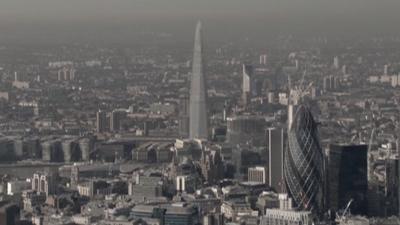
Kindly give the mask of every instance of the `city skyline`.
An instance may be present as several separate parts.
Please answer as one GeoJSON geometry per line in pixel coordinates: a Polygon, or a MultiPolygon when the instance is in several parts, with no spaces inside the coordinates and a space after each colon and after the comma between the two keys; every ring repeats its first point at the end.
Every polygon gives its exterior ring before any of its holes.
{"type": "Polygon", "coordinates": [[[397,224],[400,217],[400,54],[400,36],[396,27],[400,3],[389,0],[344,0],[332,1],[248,0],[189,1],[181,0],[89,0],[83,1],[31,0],[0,0],[0,225],[292,225],[368,225],[397,224]]]}

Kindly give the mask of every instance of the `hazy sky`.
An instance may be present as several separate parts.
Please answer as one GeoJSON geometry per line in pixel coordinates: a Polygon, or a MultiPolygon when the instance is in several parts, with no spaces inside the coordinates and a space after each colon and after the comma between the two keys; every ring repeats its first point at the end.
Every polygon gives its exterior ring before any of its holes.
{"type": "Polygon", "coordinates": [[[108,29],[126,28],[130,25],[129,29],[159,29],[172,30],[187,29],[194,26],[196,20],[200,19],[205,22],[205,27],[222,35],[225,31],[250,32],[281,32],[286,33],[303,31],[308,32],[329,32],[348,33],[367,32],[379,34],[386,33],[398,33],[400,17],[400,0],[0,0],[0,28],[12,35],[15,31],[24,32],[28,29],[33,30],[39,33],[72,30],[76,27],[83,29],[93,29],[93,27],[108,29]]]}
{"type": "Polygon", "coordinates": [[[110,17],[133,18],[137,17],[156,16],[158,13],[160,17],[167,16],[194,15],[194,16],[236,13],[240,16],[246,17],[253,16],[248,13],[267,13],[271,15],[281,15],[289,17],[292,15],[304,15],[311,14],[323,16],[341,15],[350,16],[365,16],[368,14],[378,20],[382,17],[384,18],[391,14],[399,14],[400,0],[0,0],[0,18],[10,20],[33,19],[98,19],[110,17]]]}

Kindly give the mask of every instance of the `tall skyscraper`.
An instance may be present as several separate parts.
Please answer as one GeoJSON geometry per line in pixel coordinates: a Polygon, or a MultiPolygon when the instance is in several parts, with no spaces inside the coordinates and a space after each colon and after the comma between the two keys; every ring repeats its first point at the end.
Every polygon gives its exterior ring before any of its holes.
{"type": "Polygon", "coordinates": [[[284,181],[283,176],[283,172],[284,140],[284,132],[282,128],[267,128],[267,134],[266,140],[268,156],[268,171],[269,175],[268,176],[269,186],[279,192],[283,190],[284,181]]]}
{"type": "Polygon", "coordinates": [[[101,133],[106,131],[106,127],[107,119],[106,113],[103,111],[98,111],[96,115],[96,128],[98,133],[101,133]]]}
{"type": "Polygon", "coordinates": [[[189,112],[190,116],[189,128],[189,137],[192,139],[196,138],[201,139],[208,139],[208,127],[207,104],[207,98],[206,85],[205,78],[203,73],[202,40],[202,25],[199,21],[196,28],[194,48],[193,63],[193,68],[191,80],[190,101],[190,108],[189,112]]]}
{"type": "Polygon", "coordinates": [[[259,61],[260,65],[266,65],[267,63],[267,57],[269,57],[265,54],[261,55],[260,54],[259,61]]]}
{"type": "Polygon", "coordinates": [[[385,64],[384,67],[384,75],[388,75],[389,67],[389,65],[385,64]]]}
{"type": "Polygon", "coordinates": [[[328,171],[328,193],[327,197],[329,208],[334,211],[344,208],[351,199],[353,199],[350,210],[354,214],[367,215],[367,193],[368,189],[367,170],[367,145],[330,145],[329,150],[327,167],[328,171]]]}
{"type": "Polygon", "coordinates": [[[249,92],[247,93],[251,93],[254,87],[253,86],[252,78],[253,76],[253,67],[251,65],[247,65],[243,64],[243,74],[242,72],[243,77],[242,92],[244,93],[249,92]]]}
{"type": "Polygon", "coordinates": [[[338,56],[335,56],[333,61],[333,65],[335,69],[339,69],[340,65],[339,58],[338,56]]]}
{"type": "Polygon", "coordinates": [[[323,203],[324,185],[323,181],[324,175],[324,158],[322,150],[319,143],[317,132],[317,124],[314,119],[310,110],[306,105],[299,105],[296,112],[290,131],[288,133],[288,141],[289,145],[285,152],[284,159],[284,177],[287,190],[297,206],[301,210],[309,210],[319,214],[323,211],[323,203]]]}
{"type": "Polygon", "coordinates": [[[111,113],[110,118],[110,131],[115,132],[119,131],[121,127],[121,120],[125,117],[126,113],[125,111],[119,110],[115,110],[111,113]]]}
{"type": "Polygon", "coordinates": [[[251,97],[257,96],[256,95],[256,84],[253,73],[254,73],[254,70],[252,65],[247,65],[243,64],[242,81],[242,97],[245,104],[247,104],[251,97]]]}

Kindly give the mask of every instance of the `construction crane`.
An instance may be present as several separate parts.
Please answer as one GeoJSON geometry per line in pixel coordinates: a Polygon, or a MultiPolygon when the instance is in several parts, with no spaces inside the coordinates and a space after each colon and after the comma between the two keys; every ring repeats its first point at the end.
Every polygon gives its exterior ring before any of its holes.
{"type": "Polygon", "coordinates": [[[343,211],[343,212],[340,216],[337,212],[336,215],[336,217],[335,221],[340,224],[341,222],[345,221],[347,216],[351,214],[350,211],[350,206],[354,200],[352,199],[350,199],[350,200],[347,204],[344,210],[343,211]]]}
{"type": "Polygon", "coordinates": [[[290,75],[288,75],[288,91],[289,89],[288,98],[288,126],[288,132],[291,128],[291,125],[293,121],[294,107],[297,103],[303,99],[303,97],[307,95],[309,91],[313,84],[313,82],[309,83],[306,88],[305,86],[304,88],[304,83],[305,77],[307,73],[307,67],[304,71],[299,85],[297,86],[292,87],[292,81],[290,75]]]}

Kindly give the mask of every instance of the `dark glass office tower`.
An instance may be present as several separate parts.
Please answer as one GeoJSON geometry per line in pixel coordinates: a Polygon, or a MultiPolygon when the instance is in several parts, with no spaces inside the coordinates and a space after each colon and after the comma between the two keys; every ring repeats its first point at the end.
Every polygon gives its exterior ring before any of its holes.
{"type": "Polygon", "coordinates": [[[367,215],[367,193],[368,189],[367,168],[367,152],[368,148],[367,145],[330,145],[329,150],[327,167],[328,177],[328,184],[327,182],[328,192],[327,197],[329,208],[334,211],[345,208],[349,201],[353,199],[350,209],[352,214],[356,214],[367,215]]]}

